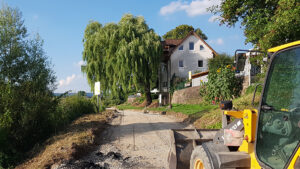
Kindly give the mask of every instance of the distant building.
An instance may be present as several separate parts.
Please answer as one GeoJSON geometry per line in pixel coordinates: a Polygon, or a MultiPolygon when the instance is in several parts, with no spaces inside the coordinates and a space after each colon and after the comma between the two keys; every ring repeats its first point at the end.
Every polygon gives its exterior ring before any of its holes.
{"type": "Polygon", "coordinates": [[[192,30],[184,39],[172,39],[166,40],[162,42],[163,48],[163,55],[161,59],[160,67],[159,72],[159,83],[158,87],[162,104],[167,104],[168,102],[169,93],[170,85],[170,81],[175,77],[179,78],[188,79],[190,70],[193,74],[208,71],[208,60],[212,58],[218,54],[201,38],[192,30]]]}

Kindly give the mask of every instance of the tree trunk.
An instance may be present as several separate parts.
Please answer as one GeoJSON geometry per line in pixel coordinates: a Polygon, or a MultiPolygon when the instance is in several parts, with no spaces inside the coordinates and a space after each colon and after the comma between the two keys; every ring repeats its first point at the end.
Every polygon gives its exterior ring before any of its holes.
{"type": "Polygon", "coordinates": [[[150,89],[150,84],[146,84],[145,87],[145,91],[146,103],[147,101],[146,106],[149,106],[152,102],[151,94],[150,89]]]}

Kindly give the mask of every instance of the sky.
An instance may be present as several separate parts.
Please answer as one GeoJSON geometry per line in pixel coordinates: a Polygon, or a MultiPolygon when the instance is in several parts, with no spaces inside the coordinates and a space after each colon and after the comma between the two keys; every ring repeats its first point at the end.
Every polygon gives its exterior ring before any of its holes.
{"type": "Polygon", "coordinates": [[[221,0],[125,0],[0,0],[1,5],[6,4],[12,7],[18,8],[22,12],[29,35],[38,33],[44,41],[44,49],[52,64],[57,78],[57,88],[54,92],[64,92],[70,90],[74,92],[82,91],[91,92],[91,89],[88,84],[85,75],[81,73],[80,66],[85,63],[82,60],[83,43],[82,42],[85,28],[90,21],[97,21],[103,24],[113,22],[117,23],[125,13],[130,13],[136,16],[143,16],[149,27],[154,29],[157,34],[161,36],[178,25],[185,24],[191,25],[195,28],[200,28],[208,37],[207,43],[218,53],[226,53],[232,55],[236,49],[248,49],[252,48],[251,44],[246,45],[243,30],[239,24],[230,28],[224,25],[220,26],[217,20],[219,17],[207,12],[206,8],[210,6],[219,4],[221,0]]]}

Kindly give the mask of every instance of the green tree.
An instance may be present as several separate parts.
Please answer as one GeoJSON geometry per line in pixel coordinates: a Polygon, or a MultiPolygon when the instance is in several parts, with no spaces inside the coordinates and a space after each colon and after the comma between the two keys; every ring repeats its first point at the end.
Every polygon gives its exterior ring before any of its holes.
{"type": "Polygon", "coordinates": [[[297,40],[299,40],[300,34],[300,4],[299,0],[264,0],[260,1],[250,0],[223,0],[219,6],[214,6],[209,9],[216,14],[220,14],[221,18],[220,23],[229,26],[233,26],[240,21],[244,29],[244,33],[246,37],[246,43],[250,42],[254,44],[259,48],[265,51],[269,48],[272,47],[297,40]]]}
{"type": "Polygon", "coordinates": [[[55,88],[55,77],[50,64],[42,48],[43,42],[37,34],[33,40],[28,38],[26,27],[24,26],[21,13],[16,9],[11,8],[4,5],[0,12],[0,133],[1,137],[0,142],[0,167],[9,167],[22,157],[24,153],[30,149],[34,144],[47,137],[51,129],[49,118],[51,113],[55,112],[56,103],[53,99],[52,92],[55,88]]]}
{"type": "Polygon", "coordinates": [[[176,28],[169,31],[164,35],[163,36],[164,39],[182,39],[186,37],[189,32],[194,31],[204,40],[207,40],[207,36],[204,34],[200,28],[194,29],[193,26],[182,24],[184,25],[180,25],[176,27],[176,28]]]}
{"type": "Polygon", "coordinates": [[[144,91],[147,101],[147,105],[151,104],[152,100],[150,90],[155,85],[157,78],[157,72],[161,54],[162,52],[160,41],[160,37],[151,29],[147,25],[143,17],[135,17],[130,14],[125,14],[121,19],[118,24],[110,23],[103,26],[97,22],[91,22],[87,25],[83,41],[84,43],[83,59],[88,64],[81,70],[87,74],[88,81],[91,87],[93,87],[95,81],[101,81],[101,90],[107,93],[108,92],[114,95],[118,95],[118,93],[126,93],[134,89],[144,91]]]}

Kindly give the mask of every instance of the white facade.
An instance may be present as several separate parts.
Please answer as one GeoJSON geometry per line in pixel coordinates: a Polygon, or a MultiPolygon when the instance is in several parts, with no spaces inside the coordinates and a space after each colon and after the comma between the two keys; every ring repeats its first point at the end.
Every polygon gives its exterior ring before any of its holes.
{"type": "Polygon", "coordinates": [[[171,66],[171,78],[175,73],[175,76],[188,79],[188,72],[192,70],[192,74],[199,72],[207,71],[208,69],[208,59],[214,58],[213,57],[213,52],[204,42],[194,35],[191,35],[185,39],[173,52],[170,58],[171,66]],[[194,49],[190,51],[190,43],[194,43],[194,49]],[[180,49],[181,45],[183,47],[181,51],[180,49]]]}

